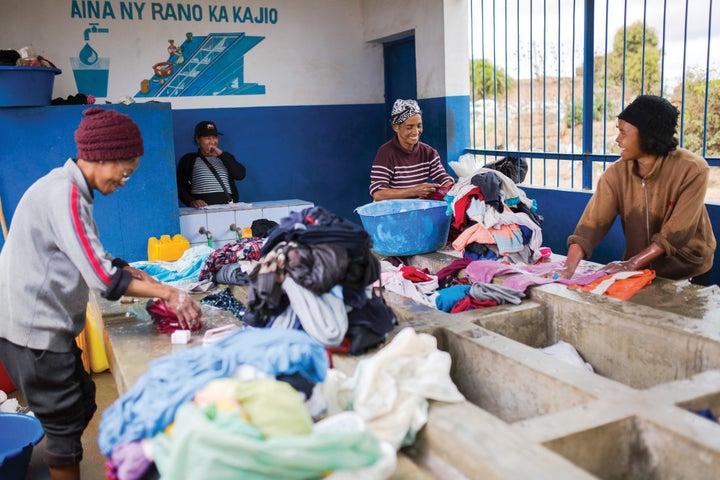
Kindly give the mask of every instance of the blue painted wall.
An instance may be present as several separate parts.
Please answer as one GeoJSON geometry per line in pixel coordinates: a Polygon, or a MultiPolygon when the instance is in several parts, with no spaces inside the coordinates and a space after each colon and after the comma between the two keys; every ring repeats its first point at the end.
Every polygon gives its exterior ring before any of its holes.
{"type": "MultiPolygon", "coordinates": [[[[370,168],[378,147],[390,138],[386,132],[387,120],[383,104],[176,110],[171,110],[169,104],[152,102],[143,104],[105,106],[130,114],[140,126],[146,142],[146,151],[139,170],[125,188],[113,195],[96,199],[96,217],[104,244],[108,250],[131,261],[145,259],[148,237],[179,232],[177,189],[175,181],[175,164],[182,154],[198,149],[193,140],[194,125],[201,120],[213,120],[223,134],[219,146],[235,155],[247,168],[247,177],[238,183],[241,202],[298,198],[310,201],[354,222],[361,223],[354,209],[373,200],[368,192],[370,168]]],[[[48,107],[0,109],[0,138],[7,147],[3,153],[0,189],[5,213],[9,221],[22,194],[32,182],[76,153],[73,134],[82,117],[81,112],[88,106],[53,106],[48,107]]],[[[467,111],[467,97],[421,100],[425,125],[423,140],[438,149],[447,167],[447,150],[460,151],[466,144],[467,136],[454,135],[450,143],[447,124],[458,113],[467,111]]]]}
{"type": "MultiPolygon", "coordinates": [[[[422,100],[420,104],[423,111],[423,121],[425,129],[423,136],[425,142],[434,146],[438,151],[446,167],[448,161],[457,161],[459,157],[465,153],[465,149],[470,145],[470,133],[468,125],[470,125],[469,96],[454,96],[422,100]]],[[[454,176],[454,172],[448,168],[449,173],[454,176]]]]}
{"type": "Polygon", "coordinates": [[[377,148],[383,141],[383,105],[335,105],[331,106],[267,107],[227,109],[173,110],[176,161],[185,153],[198,150],[193,138],[194,125],[201,120],[213,120],[222,134],[219,141],[220,148],[233,154],[247,169],[246,179],[237,182],[241,201],[247,202],[297,198],[310,201],[350,220],[359,220],[353,209],[372,200],[368,192],[370,168],[377,148]]]}
{"type": "MultiPolygon", "coordinates": [[[[128,106],[122,105],[102,106],[130,115],[140,128],[143,135],[145,152],[139,167],[125,187],[106,197],[96,192],[94,215],[104,247],[115,256],[131,261],[147,259],[147,239],[152,236],[179,233],[179,214],[176,184],[174,178],[174,147],[170,103],[148,103],[128,106]]],[[[77,153],[73,135],[82,118],[82,112],[88,105],[42,107],[0,108],[0,139],[3,149],[0,159],[0,194],[5,215],[12,230],[11,218],[23,193],[33,182],[77,153]]],[[[0,248],[4,242],[0,237],[0,248]]]]}
{"type": "MultiPolygon", "coordinates": [[[[173,118],[176,160],[186,153],[197,149],[193,136],[195,124],[203,120],[213,120],[222,134],[219,143],[221,149],[231,152],[247,169],[246,179],[237,182],[241,201],[247,202],[297,198],[310,201],[356,223],[361,221],[353,209],[372,201],[368,190],[370,169],[378,147],[395,135],[385,131],[389,120],[385,115],[385,106],[381,104],[288,107],[259,107],[216,109],[172,110],[173,118]]],[[[438,150],[447,168],[447,153],[450,148],[457,159],[469,140],[469,135],[454,134],[449,148],[446,124],[461,113],[450,111],[448,105],[460,112],[467,112],[468,96],[455,98],[422,100],[424,129],[422,140],[438,150]]]]}
{"type": "MultiPolygon", "coordinates": [[[[297,198],[310,201],[359,224],[355,208],[371,201],[368,189],[370,168],[378,147],[387,140],[385,106],[381,104],[184,110],[171,110],[168,103],[147,103],[129,106],[117,105],[105,106],[131,115],[142,129],[146,150],[140,168],[125,188],[110,196],[96,198],[95,216],[103,243],[109,251],[130,261],[145,259],[148,237],[179,232],[179,215],[174,165],[182,154],[196,149],[193,139],[194,125],[201,120],[214,120],[223,134],[220,147],[231,152],[247,167],[247,178],[238,183],[242,202],[297,198]]],[[[32,182],[76,153],[73,137],[85,106],[55,106],[31,108],[0,108],[0,140],[5,147],[0,158],[0,194],[8,223],[22,194],[32,182]]],[[[455,160],[469,143],[469,134],[461,125],[467,125],[467,96],[420,100],[425,127],[422,140],[437,148],[447,167],[447,159],[455,160]]],[[[566,242],[590,197],[591,193],[523,187],[528,196],[538,201],[539,213],[546,217],[543,229],[544,244],[560,254],[566,254],[566,242]]],[[[621,258],[625,243],[617,221],[610,233],[595,251],[591,260],[604,263],[621,258]]],[[[720,205],[707,205],[716,236],[720,239],[720,205]]],[[[714,283],[720,282],[720,256],[717,252],[712,277],[714,283]]]]}
{"type": "MultiPolygon", "coordinates": [[[[566,243],[568,236],[572,234],[591,196],[590,192],[582,192],[536,188],[521,186],[527,196],[536,200],[538,204],[538,213],[544,216],[543,233],[543,244],[550,247],[554,252],[563,255],[567,253],[566,243]]],[[[622,258],[625,242],[620,223],[617,219],[609,233],[592,254],[592,261],[605,264],[622,258]]],[[[716,238],[720,240],[720,205],[712,204],[706,204],[716,238]]],[[[711,283],[716,284],[720,283],[720,252],[716,251],[711,276],[711,283]]]]}

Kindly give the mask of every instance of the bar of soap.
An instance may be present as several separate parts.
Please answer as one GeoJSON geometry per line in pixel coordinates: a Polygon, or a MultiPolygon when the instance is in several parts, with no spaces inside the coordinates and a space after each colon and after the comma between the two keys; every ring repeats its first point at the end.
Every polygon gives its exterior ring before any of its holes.
{"type": "Polygon", "coordinates": [[[177,330],[171,334],[171,344],[186,344],[190,341],[191,335],[191,330],[177,330]]]}

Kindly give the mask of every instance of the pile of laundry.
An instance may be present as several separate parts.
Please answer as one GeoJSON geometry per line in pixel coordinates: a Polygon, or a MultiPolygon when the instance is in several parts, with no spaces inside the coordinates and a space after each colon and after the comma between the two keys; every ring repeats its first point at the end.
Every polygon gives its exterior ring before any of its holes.
{"type": "Polygon", "coordinates": [[[418,269],[412,266],[403,264],[398,258],[386,258],[381,261],[381,282],[385,290],[408,297],[421,304],[449,313],[458,313],[470,310],[506,304],[520,304],[525,296],[524,292],[493,283],[492,279],[488,282],[474,282],[465,275],[465,269],[473,260],[468,258],[458,259],[434,274],[430,273],[427,269],[418,269]]]}
{"type": "Polygon", "coordinates": [[[109,479],[129,480],[160,476],[179,480],[200,478],[381,479],[390,477],[395,470],[397,450],[414,442],[417,433],[427,421],[428,400],[456,402],[465,400],[450,378],[451,359],[448,353],[438,349],[435,338],[408,328],[402,330],[383,348],[374,355],[360,360],[352,378],[330,368],[325,347],[300,330],[260,329],[245,327],[210,345],[181,351],[153,361],[145,374],[104,412],[99,426],[98,443],[101,451],[107,458],[107,475],[109,479]]]}
{"type": "Polygon", "coordinates": [[[459,178],[455,185],[450,189],[445,197],[453,214],[450,237],[454,249],[463,253],[464,257],[474,259],[499,259],[514,263],[532,264],[542,259],[542,229],[543,218],[538,214],[536,201],[528,198],[512,179],[499,171],[491,168],[481,167],[468,176],[459,178]]]}
{"type": "MultiPolygon", "coordinates": [[[[223,295],[211,305],[231,311],[244,325],[260,328],[298,329],[306,332],[319,342],[332,350],[358,355],[381,344],[396,324],[395,315],[383,298],[381,289],[373,287],[380,277],[379,261],[371,252],[372,241],[368,232],[358,225],[338,216],[319,206],[292,212],[273,225],[252,223],[253,237],[240,239],[215,250],[204,245],[190,248],[175,262],[132,262],[131,266],[142,270],[160,281],[171,284],[188,292],[213,293],[219,285],[239,285],[248,287],[246,306],[231,298],[227,290],[207,296],[223,295]]],[[[156,324],[165,331],[166,319],[150,311],[156,324]]]]}
{"type": "Polygon", "coordinates": [[[248,325],[261,328],[301,329],[314,339],[327,347],[357,355],[383,342],[396,323],[395,315],[373,284],[379,279],[380,269],[378,260],[371,252],[372,241],[370,235],[360,226],[336,215],[319,206],[313,206],[290,214],[280,220],[279,225],[271,231],[259,253],[259,263],[250,273],[244,322],[248,325]]]}

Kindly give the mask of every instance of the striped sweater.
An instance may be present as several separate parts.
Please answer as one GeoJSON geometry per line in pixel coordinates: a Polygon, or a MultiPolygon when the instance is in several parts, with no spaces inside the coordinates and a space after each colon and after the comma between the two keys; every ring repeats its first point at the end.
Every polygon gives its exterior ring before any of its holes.
{"type": "Polygon", "coordinates": [[[445,170],[441,162],[438,152],[430,146],[422,142],[418,142],[411,151],[401,147],[396,136],[379,148],[371,169],[369,191],[372,196],[378,190],[389,188],[407,188],[428,182],[429,179],[441,185],[453,179],[445,170]]]}

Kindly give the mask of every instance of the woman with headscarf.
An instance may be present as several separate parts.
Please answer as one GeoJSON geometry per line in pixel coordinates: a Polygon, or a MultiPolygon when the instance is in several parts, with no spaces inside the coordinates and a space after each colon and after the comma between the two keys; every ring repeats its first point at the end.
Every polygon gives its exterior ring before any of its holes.
{"type": "Polygon", "coordinates": [[[437,150],[419,140],[423,130],[422,113],[416,101],[399,99],[394,102],[390,123],[396,134],[392,139],[380,147],[373,162],[370,177],[370,193],[375,201],[390,199],[425,198],[432,196],[441,186],[447,189],[454,184],[453,178],[448,174],[442,164],[437,150]]]}
{"type": "Polygon", "coordinates": [[[160,298],[175,312],[182,327],[193,328],[202,314],[199,305],[185,292],[157,281],[145,273],[129,266],[127,262],[106,252],[101,243],[93,216],[94,190],[108,196],[123,187],[138,167],[144,148],[140,130],[128,115],[96,107],[87,110],[74,135],[78,157],[69,159],[62,166],[54,169],[31,185],[21,199],[14,214],[7,241],[0,252],[0,353],[0,360],[32,411],[41,423],[45,434],[45,458],[53,479],[79,479],[79,464],[83,456],[82,434],[96,411],[94,382],[84,368],[75,338],[84,329],[89,289],[97,290],[107,300],[117,300],[123,295],[160,298]]]}
{"type": "Polygon", "coordinates": [[[564,268],[550,273],[564,278],[571,278],[581,260],[589,257],[610,229],[616,217],[620,216],[625,238],[625,252],[621,261],[612,262],[603,269],[609,273],[647,269],[654,270],[658,276],[673,279],[689,279],[693,283],[705,285],[709,282],[716,242],[704,201],[709,181],[709,166],[705,159],[685,149],[677,147],[676,128],[679,113],[676,107],[662,97],[651,95],[640,95],[618,115],[617,127],[619,131],[616,141],[620,149],[620,158],[609,167],[599,179],[597,187],[572,235],[568,239],[568,252],[564,268]]]}

